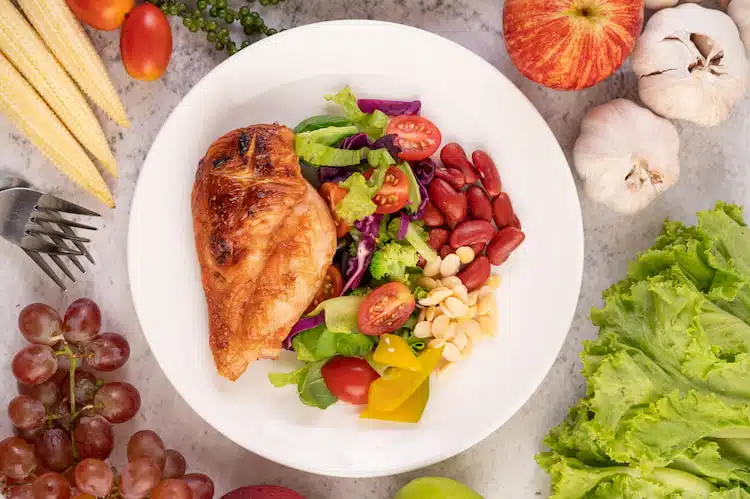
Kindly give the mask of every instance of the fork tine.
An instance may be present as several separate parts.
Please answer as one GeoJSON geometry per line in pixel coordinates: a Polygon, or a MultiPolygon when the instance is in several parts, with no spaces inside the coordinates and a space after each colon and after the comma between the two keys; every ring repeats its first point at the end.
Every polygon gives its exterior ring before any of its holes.
{"type": "MultiPolygon", "coordinates": [[[[93,264],[96,264],[93,258],[83,243],[76,241],[71,241],[74,246],[81,252],[83,256],[93,264]]],[[[66,225],[57,224],[60,229],[67,234],[72,235],[76,235],[72,228],[71,228],[66,225]]],[[[82,273],[86,272],[84,268],[76,258],[70,255],[70,258],[82,273]]]]}
{"type": "Polygon", "coordinates": [[[51,238],[60,239],[79,242],[86,243],[90,242],[90,239],[85,238],[75,235],[67,234],[63,232],[48,229],[41,228],[30,228],[25,231],[29,234],[40,236],[39,235],[47,236],[51,238]]]}
{"type": "Polygon", "coordinates": [[[31,222],[36,223],[42,222],[53,223],[59,226],[63,226],[64,225],[73,228],[96,231],[97,229],[96,227],[65,219],[61,217],[46,217],[32,216],[30,220],[31,222]]]}
{"type": "MultiPolygon", "coordinates": [[[[68,259],[77,267],[80,272],[85,273],[85,269],[76,256],[69,255],[68,259]]],[[[60,262],[56,261],[56,257],[52,257],[53,261],[60,267],[63,272],[75,282],[76,280],[69,272],[67,268],[60,262]]],[[[50,224],[39,218],[32,218],[31,221],[37,223],[42,227],[46,229],[50,228],[50,224]]],[[[65,241],[59,238],[52,238],[57,245],[64,247],[68,247],[65,242],[65,241]]],[[[79,242],[72,242],[76,247],[83,252],[86,253],[85,247],[79,242]]],[[[74,231],[68,227],[66,232],[63,225],[58,226],[67,234],[72,235],[76,235],[74,231]]]]}
{"type": "Polygon", "coordinates": [[[39,199],[37,204],[39,208],[43,209],[80,215],[93,216],[100,217],[98,213],[73,203],[48,194],[44,194],[39,199]]]}
{"type": "Polygon", "coordinates": [[[21,248],[34,252],[46,254],[65,255],[83,256],[82,252],[59,246],[52,243],[47,242],[38,237],[32,236],[25,236],[21,242],[21,248]]]}
{"type": "Polygon", "coordinates": [[[24,249],[24,252],[46,273],[63,291],[67,289],[63,282],[47,263],[40,254],[30,250],[24,249]]]}
{"type": "MultiPolygon", "coordinates": [[[[65,265],[60,257],[56,255],[50,254],[49,257],[71,281],[76,282],[74,275],[70,271],[65,265]]],[[[75,258],[74,256],[69,258],[75,258]]]]}

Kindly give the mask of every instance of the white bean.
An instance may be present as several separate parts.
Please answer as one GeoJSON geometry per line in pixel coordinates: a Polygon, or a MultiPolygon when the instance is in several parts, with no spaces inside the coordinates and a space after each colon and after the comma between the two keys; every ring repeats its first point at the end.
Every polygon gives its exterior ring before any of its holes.
{"type": "Polygon", "coordinates": [[[414,337],[422,339],[428,338],[432,336],[431,329],[431,323],[427,321],[422,321],[417,323],[413,332],[414,337]]]}
{"type": "Polygon", "coordinates": [[[446,256],[443,260],[440,266],[440,274],[445,277],[452,276],[456,274],[459,271],[461,263],[459,257],[452,253],[446,256]]]}
{"type": "Polygon", "coordinates": [[[445,345],[442,353],[442,357],[446,360],[450,362],[458,362],[461,358],[461,353],[457,346],[452,343],[445,343],[445,345]]]}
{"type": "Polygon", "coordinates": [[[475,253],[473,248],[467,246],[463,246],[456,249],[455,253],[459,258],[462,264],[466,265],[472,262],[475,258],[475,253]]]}
{"type": "Polygon", "coordinates": [[[453,294],[451,290],[447,288],[442,287],[431,290],[427,296],[419,301],[419,304],[423,306],[432,306],[437,305],[445,299],[453,294]]]}
{"type": "Polygon", "coordinates": [[[423,272],[424,276],[430,277],[434,277],[439,275],[442,261],[439,256],[437,259],[431,262],[427,262],[423,268],[423,272]]]}
{"type": "Polygon", "coordinates": [[[433,337],[440,339],[444,339],[450,325],[450,318],[444,315],[441,315],[435,319],[432,323],[431,331],[433,337]]]}
{"type": "Polygon", "coordinates": [[[445,308],[444,311],[446,315],[451,315],[455,318],[462,318],[467,316],[469,309],[467,305],[462,301],[455,297],[451,296],[446,299],[441,305],[441,308],[444,304],[445,308]],[[445,309],[451,313],[449,314],[447,313],[445,309]]]}

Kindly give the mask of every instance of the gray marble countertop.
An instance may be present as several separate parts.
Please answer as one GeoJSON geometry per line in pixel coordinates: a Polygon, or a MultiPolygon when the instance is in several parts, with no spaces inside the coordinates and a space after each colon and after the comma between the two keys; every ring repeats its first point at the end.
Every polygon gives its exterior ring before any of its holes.
{"type": "MultiPolygon", "coordinates": [[[[387,499],[413,476],[446,475],[467,483],[489,499],[546,497],[548,480],[532,460],[547,429],[559,422],[568,408],[585,391],[577,357],[581,340],[595,336],[587,317],[589,309],[600,302],[600,292],[624,274],[628,260],[651,245],[665,217],[692,220],[696,211],[710,207],[719,199],[748,205],[750,145],[750,99],[740,103],[725,123],[711,130],[680,124],[682,173],[681,181],[642,214],[625,218],[582,198],[586,248],[584,276],[579,306],[567,340],[548,376],[530,400],[510,421],[481,443],[451,460],[407,475],[375,479],[335,479],[306,474],[271,463],[235,445],[208,425],[176,394],[149,351],[133,310],[126,270],[126,244],[129,208],[137,176],[149,147],[169,112],[195,83],[223,59],[199,34],[190,33],[173,19],[175,52],[167,75],[159,81],[146,84],[129,79],[120,62],[118,33],[97,33],[92,36],[119,89],[133,124],[129,131],[120,130],[110,121],[102,120],[122,171],[121,178],[112,184],[119,208],[105,214],[93,245],[97,266],[63,294],[20,252],[0,242],[0,325],[0,386],[9,387],[0,393],[0,408],[16,395],[9,365],[12,356],[25,342],[16,331],[16,316],[23,306],[39,300],[62,309],[73,299],[88,295],[102,306],[105,329],[125,333],[132,346],[131,360],[119,375],[139,387],[144,402],[141,412],[133,421],[116,427],[115,465],[123,463],[126,438],[136,430],[149,428],[160,432],[168,446],[180,450],[188,459],[189,469],[205,472],[215,480],[218,494],[244,484],[273,483],[292,487],[311,499],[387,499]]],[[[483,56],[518,85],[544,116],[569,157],[583,114],[591,107],[617,97],[637,98],[634,76],[627,65],[604,83],[585,91],[570,93],[550,91],[524,79],[514,68],[504,48],[501,31],[502,2],[481,0],[385,0],[380,2],[288,0],[276,9],[262,9],[270,26],[294,26],[331,19],[350,18],[378,19],[411,24],[450,38],[483,56]]],[[[0,148],[3,152],[2,165],[22,174],[41,188],[90,206],[91,202],[38,153],[6,120],[0,117],[0,148]]],[[[0,436],[12,432],[6,416],[0,416],[0,436]]]]}

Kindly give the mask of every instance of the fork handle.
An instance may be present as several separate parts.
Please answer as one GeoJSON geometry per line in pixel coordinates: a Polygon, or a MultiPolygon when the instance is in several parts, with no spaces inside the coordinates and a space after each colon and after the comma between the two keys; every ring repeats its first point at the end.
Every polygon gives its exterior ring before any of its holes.
{"type": "Polygon", "coordinates": [[[28,182],[14,174],[8,171],[0,170],[0,192],[11,188],[26,187],[32,187],[28,182]]]}

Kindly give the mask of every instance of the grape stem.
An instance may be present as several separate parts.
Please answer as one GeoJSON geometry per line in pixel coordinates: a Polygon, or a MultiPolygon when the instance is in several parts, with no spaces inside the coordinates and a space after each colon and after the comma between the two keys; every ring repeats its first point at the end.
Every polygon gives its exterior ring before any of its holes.
{"type": "Polygon", "coordinates": [[[85,406],[71,416],[71,422],[75,421],[76,418],[86,411],[95,407],[92,403],[91,405],[89,405],[85,406]]]}

